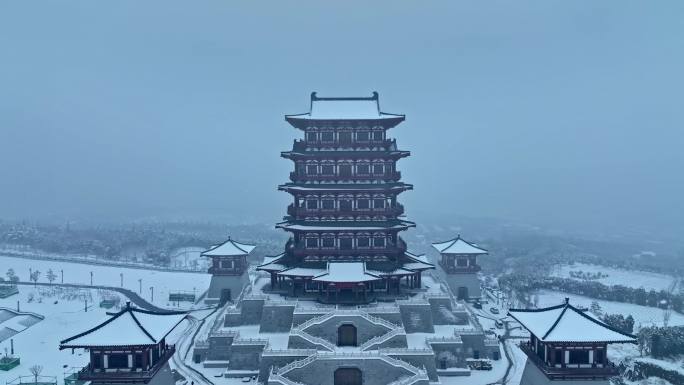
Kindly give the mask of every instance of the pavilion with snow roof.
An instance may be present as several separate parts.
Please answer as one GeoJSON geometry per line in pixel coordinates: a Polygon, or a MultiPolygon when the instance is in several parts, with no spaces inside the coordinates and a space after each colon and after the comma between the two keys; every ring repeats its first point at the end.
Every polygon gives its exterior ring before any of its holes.
{"type": "Polygon", "coordinates": [[[249,282],[249,278],[247,273],[248,267],[247,256],[253,251],[256,246],[235,241],[230,238],[224,242],[214,246],[202,253],[201,256],[211,258],[211,263],[208,271],[212,276],[211,282],[205,299],[205,303],[210,304],[222,304],[238,296],[243,289],[249,282]]]}
{"type": "Polygon", "coordinates": [[[564,304],[538,309],[510,309],[508,315],[521,324],[530,334],[530,339],[520,344],[520,348],[528,355],[528,365],[533,364],[534,368],[526,368],[522,383],[535,385],[557,380],[596,380],[603,381],[618,374],[617,368],[607,360],[607,346],[611,343],[637,343],[636,337],[612,327],[571,305],[566,297],[564,304]]]}
{"type": "Polygon", "coordinates": [[[275,226],[292,234],[281,255],[267,259],[256,269],[270,273],[272,290],[286,289],[290,295],[316,296],[320,301],[353,303],[369,301],[372,297],[368,293],[379,291],[397,292],[403,288],[420,288],[422,271],[435,268],[426,259],[408,252],[406,244],[398,234],[416,225],[404,218],[404,207],[398,201],[399,193],[412,189],[412,185],[402,182],[397,166],[399,160],[409,156],[411,152],[398,149],[395,140],[388,137],[388,130],[404,121],[404,115],[381,112],[377,91],[369,97],[320,97],[314,91],[311,95],[309,112],[284,116],[287,122],[304,133],[302,140],[296,140],[291,150],[282,152],[281,157],[294,161],[294,169],[290,174],[290,182],[278,186],[279,190],[289,193],[293,197],[283,221],[275,226]]]}
{"type": "Polygon", "coordinates": [[[481,269],[477,262],[478,255],[485,255],[489,252],[473,243],[467,242],[458,235],[456,238],[443,242],[432,243],[433,248],[439,252],[441,257],[439,263],[440,268],[444,274],[446,280],[450,287],[456,292],[459,299],[476,299],[481,297],[480,283],[477,274],[481,269]]]}
{"type": "Polygon", "coordinates": [[[186,318],[187,314],[182,312],[154,312],[132,307],[128,302],[126,307],[103,322],[92,328],[60,342],[59,350],[81,348],[89,351],[90,363],[74,375],[73,381],[90,381],[95,384],[131,383],[136,384],[165,384],[173,382],[167,362],[175,351],[175,347],[166,343],[166,338],[171,331],[186,318]]]}

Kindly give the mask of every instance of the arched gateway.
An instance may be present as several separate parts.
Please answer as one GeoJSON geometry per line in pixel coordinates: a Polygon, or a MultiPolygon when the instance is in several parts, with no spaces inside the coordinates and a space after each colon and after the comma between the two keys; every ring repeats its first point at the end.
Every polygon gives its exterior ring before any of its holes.
{"type": "Polygon", "coordinates": [[[344,324],[338,327],[338,340],[337,346],[357,346],[357,330],[355,326],[351,324],[344,324]]]}
{"type": "Polygon", "coordinates": [[[362,385],[362,372],[357,368],[338,368],[334,373],[334,385],[362,385]]]}

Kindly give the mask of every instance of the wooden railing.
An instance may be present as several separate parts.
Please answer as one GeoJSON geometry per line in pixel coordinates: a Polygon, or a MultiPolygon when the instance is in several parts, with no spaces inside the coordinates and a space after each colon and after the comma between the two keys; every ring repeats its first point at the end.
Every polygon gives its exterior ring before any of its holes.
{"type": "Polygon", "coordinates": [[[603,367],[592,367],[588,368],[574,367],[558,367],[547,365],[534,351],[532,345],[528,342],[523,342],[519,344],[520,348],[537,367],[551,380],[582,379],[605,379],[616,376],[620,373],[612,362],[607,361],[603,367]]]}

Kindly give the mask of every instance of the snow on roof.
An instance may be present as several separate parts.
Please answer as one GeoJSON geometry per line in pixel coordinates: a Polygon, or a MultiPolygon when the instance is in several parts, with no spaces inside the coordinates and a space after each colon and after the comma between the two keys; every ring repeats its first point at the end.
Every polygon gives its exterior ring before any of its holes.
{"type": "Polygon", "coordinates": [[[345,283],[362,282],[378,280],[378,276],[366,272],[365,262],[329,262],[327,265],[327,272],[314,277],[313,281],[326,282],[345,283]]]}
{"type": "Polygon", "coordinates": [[[636,343],[636,337],[618,330],[591,316],[569,304],[567,298],[565,304],[539,309],[510,309],[508,314],[539,339],[544,342],[601,342],[624,343],[636,343]]]}
{"type": "Polygon", "coordinates": [[[392,119],[403,119],[405,115],[390,114],[381,112],[379,105],[379,95],[375,91],[371,97],[318,97],[315,91],[311,95],[311,104],[309,113],[293,115],[286,115],[286,119],[325,120],[367,120],[392,119]]]}
{"type": "Polygon", "coordinates": [[[276,226],[280,228],[296,230],[323,231],[375,231],[393,229],[402,229],[416,225],[408,221],[400,221],[400,223],[388,226],[342,226],[338,225],[338,222],[331,222],[329,226],[317,225],[291,224],[287,222],[278,223],[276,226]]]}
{"type": "Polygon", "coordinates": [[[415,272],[404,268],[399,268],[391,271],[387,271],[369,270],[368,273],[379,276],[395,276],[408,275],[415,274],[415,272]]]}
{"type": "Polygon", "coordinates": [[[457,237],[451,240],[432,244],[435,249],[441,253],[446,254],[487,254],[488,251],[477,246],[476,244],[470,243],[464,240],[458,235],[457,237]]]}
{"type": "Polygon", "coordinates": [[[257,246],[248,244],[237,242],[229,238],[228,240],[223,243],[213,247],[205,251],[200,255],[204,256],[234,256],[247,255],[257,246]]]}
{"type": "Polygon", "coordinates": [[[128,304],[125,308],[91,329],[64,340],[60,342],[60,349],[78,347],[113,346],[152,345],[158,343],[167,335],[185,318],[187,314],[176,312],[160,313],[134,308],[128,304]]]}
{"type": "Polygon", "coordinates": [[[278,275],[287,276],[312,277],[324,273],[323,269],[308,268],[294,267],[293,268],[287,269],[279,272],[278,275]]]}
{"type": "Polygon", "coordinates": [[[257,266],[256,270],[271,271],[284,271],[287,267],[279,262],[283,257],[286,253],[281,253],[280,255],[269,257],[270,256],[264,257],[264,262],[257,266]]]}
{"type": "Polygon", "coordinates": [[[342,190],[385,191],[409,189],[413,189],[413,185],[402,182],[388,182],[390,183],[368,184],[370,183],[346,184],[318,184],[314,186],[306,185],[300,185],[289,183],[277,186],[279,190],[306,191],[335,190],[342,190]]]}
{"type": "Polygon", "coordinates": [[[434,269],[435,265],[429,262],[426,255],[417,255],[407,251],[406,250],[405,254],[411,262],[403,264],[403,268],[413,270],[419,270],[434,269]]]}

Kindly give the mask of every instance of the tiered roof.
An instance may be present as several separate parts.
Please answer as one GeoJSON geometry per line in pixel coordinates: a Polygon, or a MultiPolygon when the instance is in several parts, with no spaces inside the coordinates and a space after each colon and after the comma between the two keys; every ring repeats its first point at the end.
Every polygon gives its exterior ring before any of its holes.
{"type": "Polygon", "coordinates": [[[404,115],[385,113],[380,110],[378,93],[374,91],[372,97],[319,97],[315,91],[311,95],[311,100],[310,111],[306,113],[291,115],[286,115],[286,120],[294,124],[298,121],[303,120],[380,120],[390,119],[400,121],[404,120],[404,115]]]}
{"type": "Polygon", "coordinates": [[[153,345],[158,343],[164,338],[181,322],[186,318],[187,313],[181,312],[154,312],[132,307],[127,303],[126,307],[98,325],[88,330],[60,342],[60,349],[75,348],[153,345]]]}
{"type": "Polygon", "coordinates": [[[470,243],[464,240],[459,235],[455,238],[445,242],[433,243],[432,245],[439,253],[444,254],[460,254],[467,255],[488,254],[488,251],[484,249],[479,247],[474,243],[470,243]]]}
{"type": "Polygon", "coordinates": [[[240,256],[249,254],[257,245],[246,244],[238,242],[233,240],[229,237],[229,239],[223,243],[212,247],[201,254],[203,256],[209,257],[218,256],[240,256]]]}
{"type": "Polygon", "coordinates": [[[565,303],[556,306],[539,309],[512,309],[507,313],[532,334],[543,342],[559,343],[568,342],[595,342],[618,343],[636,343],[636,337],[612,327],[571,305],[566,297],[565,303]]]}
{"type": "Polygon", "coordinates": [[[332,283],[350,283],[374,281],[381,279],[376,275],[371,274],[366,271],[365,262],[331,262],[327,264],[327,271],[314,277],[313,281],[332,283]]]}

